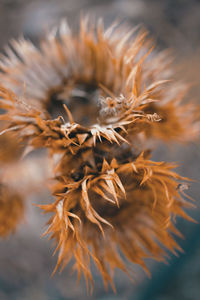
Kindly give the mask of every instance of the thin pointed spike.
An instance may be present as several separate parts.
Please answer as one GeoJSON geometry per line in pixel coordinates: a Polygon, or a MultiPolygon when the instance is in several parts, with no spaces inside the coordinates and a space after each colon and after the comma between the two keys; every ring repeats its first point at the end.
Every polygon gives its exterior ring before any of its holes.
{"type": "Polygon", "coordinates": [[[63,106],[66,112],[70,122],[72,125],[74,122],[74,120],[72,115],[66,104],[63,104],[63,106]]]}

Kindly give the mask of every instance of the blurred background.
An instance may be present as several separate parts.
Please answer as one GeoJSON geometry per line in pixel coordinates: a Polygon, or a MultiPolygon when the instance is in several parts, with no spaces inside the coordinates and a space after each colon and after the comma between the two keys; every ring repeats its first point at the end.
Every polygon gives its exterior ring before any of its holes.
{"type": "MultiPolygon", "coordinates": [[[[45,218],[31,202],[40,203],[41,197],[49,199],[46,193],[37,199],[31,199],[27,206],[27,216],[24,224],[20,226],[17,234],[4,241],[0,241],[0,300],[25,300],[98,299],[169,300],[177,299],[188,300],[200,300],[200,225],[178,220],[177,226],[184,234],[185,240],[178,240],[185,252],[177,257],[171,256],[168,265],[149,262],[152,273],[152,279],[147,278],[141,269],[137,270],[138,275],[133,283],[121,271],[116,273],[115,281],[118,294],[114,294],[111,290],[105,291],[99,275],[94,272],[95,286],[93,295],[87,295],[85,284],[81,279],[80,285],[76,284],[76,274],[72,274],[70,265],[66,268],[62,274],[56,274],[51,280],[50,275],[56,263],[56,257],[52,257],[53,250],[51,242],[40,238],[45,226],[45,218]]],[[[146,27],[157,44],[157,49],[171,48],[175,56],[176,67],[178,76],[194,84],[189,95],[194,101],[200,101],[200,78],[199,74],[200,60],[200,1],[195,0],[86,0],[0,0],[0,46],[1,52],[11,38],[17,38],[22,34],[37,44],[40,37],[44,35],[48,28],[58,23],[61,18],[66,17],[69,23],[75,27],[79,20],[80,12],[87,13],[96,17],[103,17],[107,26],[117,18],[128,23],[132,26],[142,24],[146,27]]],[[[199,180],[200,152],[198,143],[187,146],[173,144],[169,149],[164,145],[160,145],[153,154],[153,160],[178,161],[180,166],[178,172],[183,175],[199,180]]],[[[188,193],[199,202],[200,188],[199,183],[193,183],[188,193]]],[[[194,218],[199,219],[199,207],[190,213],[194,218]]]]}

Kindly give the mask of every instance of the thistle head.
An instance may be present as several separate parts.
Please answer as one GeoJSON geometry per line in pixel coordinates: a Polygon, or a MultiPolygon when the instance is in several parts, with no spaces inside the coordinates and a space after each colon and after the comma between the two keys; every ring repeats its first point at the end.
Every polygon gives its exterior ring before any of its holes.
{"type": "Polygon", "coordinates": [[[90,268],[90,259],[93,259],[105,282],[113,284],[112,276],[114,268],[119,268],[126,272],[130,272],[123,258],[140,265],[148,272],[144,259],[148,257],[163,261],[166,253],[163,247],[173,252],[180,250],[170,233],[181,234],[174,228],[174,220],[177,215],[190,219],[183,209],[192,206],[185,198],[179,184],[190,179],[181,177],[172,170],[174,166],[163,162],[154,162],[150,160],[150,150],[147,146],[148,140],[182,141],[195,139],[199,129],[195,108],[191,103],[183,105],[183,88],[180,92],[179,83],[171,81],[173,74],[167,54],[155,54],[145,31],[129,30],[124,26],[115,23],[105,31],[101,22],[95,28],[85,19],[81,19],[79,33],[73,33],[65,22],[48,34],[38,49],[30,42],[23,39],[11,42],[14,51],[8,49],[8,56],[1,59],[1,71],[0,106],[6,111],[0,118],[7,123],[6,131],[16,131],[24,145],[24,151],[43,147],[48,149],[54,165],[54,177],[55,183],[52,187],[52,193],[55,198],[55,202],[39,206],[47,213],[52,213],[46,233],[57,241],[58,261],[56,268],[63,268],[73,256],[76,262],[75,267],[79,275],[83,272],[87,281],[92,281],[92,274],[90,268]]]}
{"type": "Polygon", "coordinates": [[[21,223],[24,217],[24,202],[22,196],[14,190],[4,184],[1,184],[0,187],[0,237],[5,237],[12,233],[14,233],[19,223],[21,223]]]}

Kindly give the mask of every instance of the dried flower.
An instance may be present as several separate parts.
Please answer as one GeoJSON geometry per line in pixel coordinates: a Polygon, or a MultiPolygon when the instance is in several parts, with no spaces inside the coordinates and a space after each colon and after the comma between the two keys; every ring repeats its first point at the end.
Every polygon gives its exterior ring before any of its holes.
{"type": "Polygon", "coordinates": [[[24,204],[23,199],[20,194],[13,190],[9,187],[3,184],[1,184],[0,189],[0,237],[5,237],[16,230],[17,225],[23,220],[24,212],[24,204]]]}
{"type": "Polygon", "coordinates": [[[21,146],[19,142],[18,136],[13,132],[7,132],[7,133],[0,135],[0,163],[4,165],[6,164],[6,165],[14,162],[18,160],[21,155],[21,146]]]}
{"type": "Polygon", "coordinates": [[[66,22],[62,22],[59,28],[49,33],[38,49],[30,42],[23,39],[11,42],[12,49],[7,47],[7,56],[3,57],[0,63],[1,70],[0,107],[6,111],[0,118],[7,122],[3,132],[15,131],[23,145],[25,153],[36,148],[44,147],[49,149],[49,153],[55,164],[54,174],[56,182],[52,189],[52,193],[55,197],[55,202],[39,206],[47,213],[53,213],[46,233],[57,242],[58,262],[55,271],[61,266],[61,270],[73,256],[76,261],[75,266],[79,276],[83,272],[87,281],[92,279],[90,261],[91,257],[100,271],[105,283],[113,283],[112,275],[115,268],[119,268],[128,273],[128,268],[121,254],[131,262],[139,264],[148,272],[143,259],[149,257],[159,260],[164,260],[165,248],[173,252],[180,249],[169,232],[180,235],[173,225],[175,217],[179,215],[190,220],[183,209],[193,205],[181,197],[183,189],[178,188],[178,181],[190,180],[177,175],[172,169],[176,166],[162,162],[149,161],[150,150],[146,148],[146,142],[150,139],[175,140],[179,141],[192,140],[197,136],[199,128],[194,105],[181,103],[186,87],[170,80],[173,74],[166,53],[154,54],[144,31],[137,33],[117,24],[113,25],[104,31],[103,25],[100,21],[96,27],[89,24],[86,18],[81,20],[79,33],[73,34],[68,27],[66,22]]]}

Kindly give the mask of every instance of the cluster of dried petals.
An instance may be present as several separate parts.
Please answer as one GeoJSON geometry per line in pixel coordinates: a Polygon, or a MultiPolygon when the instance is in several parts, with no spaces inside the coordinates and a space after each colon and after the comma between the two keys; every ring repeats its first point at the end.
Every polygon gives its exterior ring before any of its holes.
{"type": "Polygon", "coordinates": [[[89,259],[93,259],[105,282],[113,284],[113,272],[116,267],[129,272],[122,255],[132,262],[140,265],[146,270],[144,258],[149,257],[163,261],[165,254],[163,247],[173,252],[179,248],[169,232],[180,235],[173,225],[176,215],[190,219],[182,209],[193,206],[186,200],[182,187],[177,183],[187,180],[172,171],[173,165],[149,161],[149,149],[144,148],[148,139],[175,140],[179,141],[192,140],[197,136],[199,124],[194,105],[182,103],[186,86],[182,87],[176,82],[170,81],[173,74],[167,54],[154,54],[144,31],[130,30],[115,23],[105,31],[101,22],[93,27],[86,18],[81,20],[79,33],[73,34],[65,21],[58,28],[53,29],[41,43],[39,50],[28,40],[11,41],[11,47],[7,49],[7,56],[3,56],[0,63],[1,72],[0,77],[0,107],[6,111],[0,117],[5,124],[2,134],[14,131],[23,146],[24,153],[43,147],[49,149],[49,154],[55,165],[54,171],[56,184],[51,188],[56,202],[39,206],[47,213],[53,213],[46,233],[57,241],[58,261],[55,271],[58,267],[63,268],[73,256],[76,261],[75,266],[79,275],[83,272],[87,281],[92,281],[89,259]]]}

